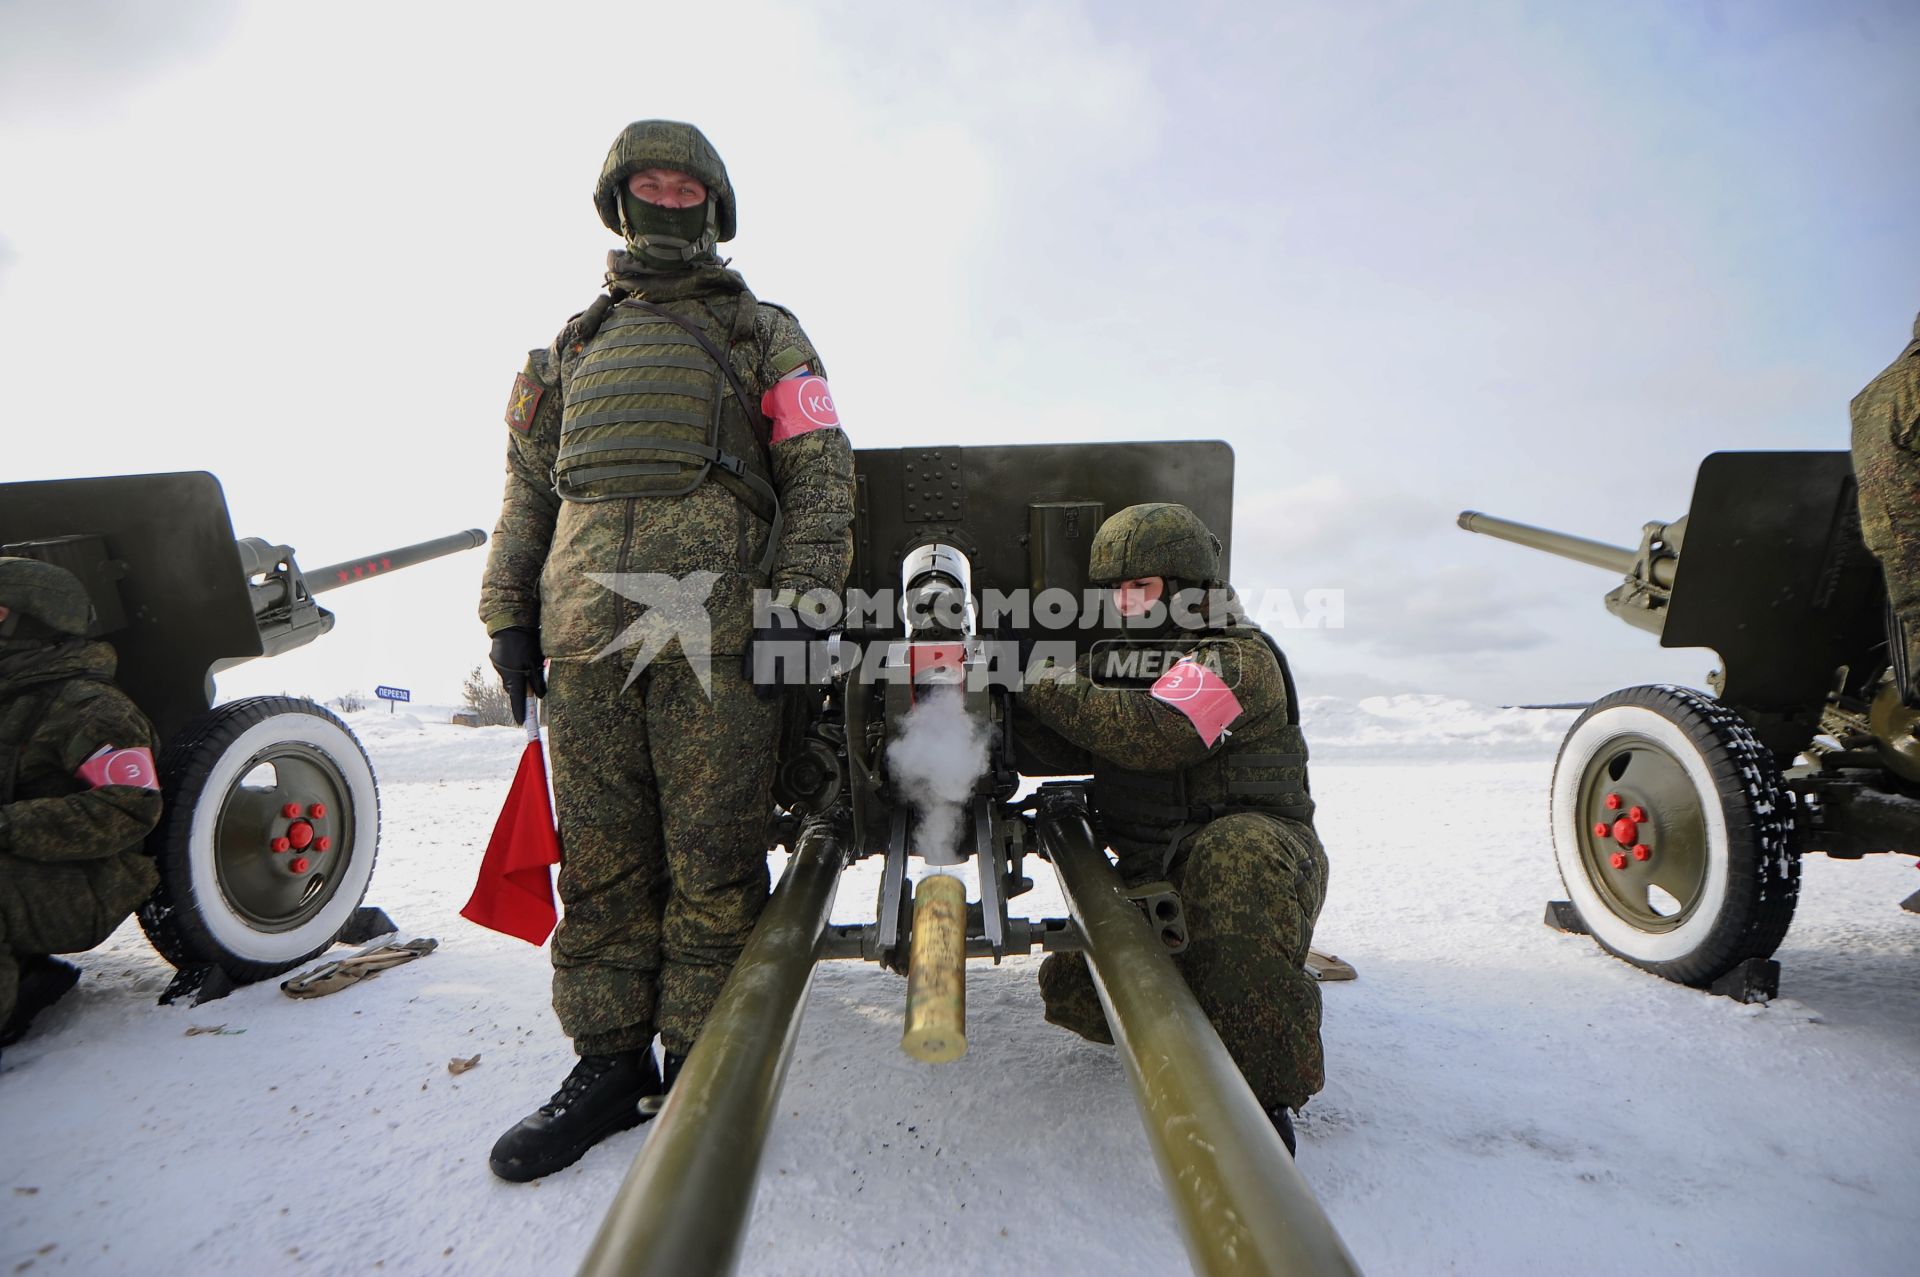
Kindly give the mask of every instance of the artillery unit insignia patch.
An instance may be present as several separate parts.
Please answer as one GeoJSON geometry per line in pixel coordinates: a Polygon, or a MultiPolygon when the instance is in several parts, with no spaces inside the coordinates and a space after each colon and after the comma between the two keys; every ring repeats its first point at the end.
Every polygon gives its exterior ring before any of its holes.
{"type": "Polygon", "coordinates": [[[543,385],[523,372],[515,377],[506,414],[506,422],[511,428],[524,432],[528,431],[545,389],[543,385]]]}

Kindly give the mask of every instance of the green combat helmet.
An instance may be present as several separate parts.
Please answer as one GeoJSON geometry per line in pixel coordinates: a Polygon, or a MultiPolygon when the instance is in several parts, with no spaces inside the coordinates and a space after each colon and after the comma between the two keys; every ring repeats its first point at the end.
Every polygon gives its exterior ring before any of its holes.
{"type": "Polygon", "coordinates": [[[668,269],[709,255],[715,243],[733,239],[736,229],[734,193],[724,165],[714,147],[695,126],[677,121],[648,120],[631,123],[621,132],[608,153],[595,189],[594,202],[604,225],[624,237],[637,260],[668,269]],[[709,191],[704,208],[667,209],[632,198],[625,189],[626,180],[637,171],[657,167],[677,170],[701,179],[709,191]]]}
{"type": "Polygon", "coordinates": [[[91,618],[90,600],[80,580],[64,568],[35,559],[20,557],[0,557],[0,607],[7,607],[12,614],[0,626],[0,638],[9,637],[16,625],[14,617],[30,617],[49,629],[68,635],[84,636],[91,618]]]}
{"type": "Polygon", "coordinates": [[[1164,577],[1170,585],[1209,586],[1220,582],[1220,542],[1193,511],[1182,504],[1148,503],[1127,507],[1107,519],[1098,530],[1090,546],[1089,583],[1107,587],[1124,580],[1155,576],[1164,577]]]}

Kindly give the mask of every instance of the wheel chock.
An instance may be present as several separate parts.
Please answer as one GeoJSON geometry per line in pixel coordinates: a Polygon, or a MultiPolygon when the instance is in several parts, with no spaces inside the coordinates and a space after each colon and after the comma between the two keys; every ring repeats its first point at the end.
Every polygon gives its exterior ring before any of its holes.
{"type": "Polygon", "coordinates": [[[1547,902],[1544,925],[1557,931],[1568,934],[1591,935],[1590,931],[1571,902],[1567,900],[1551,900],[1547,902]]]}
{"type": "Polygon", "coordinates": [[[1743,1003],[1767,1002],[1778,996],[1780,967],[1778,962],[1769,958],[1749,958],[1711,984],[1708,990],[1717,995],[1728,997],[1743,1003]]]}
{"type": "Polygon", "coordinates": [[[1920,914],[1920,891],[1916,891],[1901,902],[1901,908],[1909,912],[1920,914]]]}
{"type": "Polygon", "coordinates": [[[225,969],[216,964],[205,963],[179,969],[165,991],[159,996],[158,1005],[171,1005],[183,999],[190,999],[189,1006],[195,1006],[225,997],[240,986],[225,969]]]}
{"type": "Polygon", "coordinates": [[[374,906],[362,905],[356,909],[336,939],[336,943],[355,945],[365,944],[378,937],[395,933],[399,929],[384,910],[374,906]]]}

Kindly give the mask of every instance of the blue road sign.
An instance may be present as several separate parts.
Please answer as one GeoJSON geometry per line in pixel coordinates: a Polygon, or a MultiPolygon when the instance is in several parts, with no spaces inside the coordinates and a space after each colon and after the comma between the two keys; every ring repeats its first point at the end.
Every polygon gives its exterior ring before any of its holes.
{"type": "Polygon", "coordinates": [[[410,690],[382,685],[375,688],[375,694],[379,699],[402,702],[410,702],[410,690]]]}

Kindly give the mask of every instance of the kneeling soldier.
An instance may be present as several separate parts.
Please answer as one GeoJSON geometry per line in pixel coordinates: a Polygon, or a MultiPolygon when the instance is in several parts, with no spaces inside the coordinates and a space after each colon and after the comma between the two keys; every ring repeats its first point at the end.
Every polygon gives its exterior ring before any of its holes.
{"type": "Polygon", "coordinates": [[[80,972],[51,954],[82,952],[102,942],[157,886],[157,871],[140,846],[162,814],[150,723],[112,682],[117,656],[109,643],[86,639],[91,607],[82,583],[62,568],[33,559],[0,557],[0,1047],[20,1039],[32,1017],[72,988],[80,972]]]}
{"type": "MultiPolygon", "coordinates": [[[[1319,990],[1303,966],[1326,889],[1329,863],[1314,830],[1296,698],[1284,656],[1261,629],[1239,617],[1221,577],[1218,540],[1185,505],[1149,504],[1129,507],[1105,521],[1091,544],[1089,582],[1109,587],[1128,634],[1118,650],[1136,659],[1115,663],[1115,648],[1104,644],[1072,667],[1044,665],[1032,674],[1018,702],[1031,717],[1087,756],[1096,829],[1118,856],[1118,871],[1129,886],[1165,877],[1181,896],[1190,942],[1173,960],[1291,1151],[1294,1141],[1290,1115],[1323,1085],[1319,990]],[[1138,670],[1147,653],[1178,659],[1157,677],[1107,678],[1100,667],[1138,670]]],[[[1056,954],[1041,965],[1040,982],[1049,1020],[1100,1043],[1113,1041],[1083,957],[1056,954]]]]}

